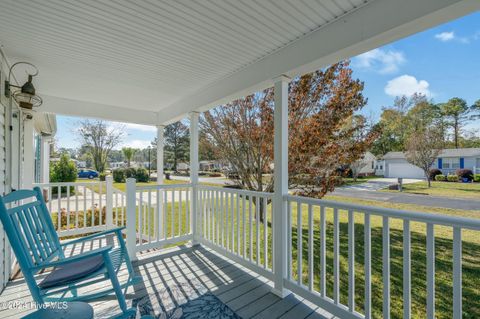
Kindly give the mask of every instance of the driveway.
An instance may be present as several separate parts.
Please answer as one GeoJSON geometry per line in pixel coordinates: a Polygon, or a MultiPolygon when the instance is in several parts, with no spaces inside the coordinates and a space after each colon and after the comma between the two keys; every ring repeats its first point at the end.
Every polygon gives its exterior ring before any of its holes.
{"type": "MultiPolygon", "coordinates": [[[[376,179],[371,179],[363,183],[353,185],[343,186],[336,189],[350,190],[369,191],[377,191],[386,188],[390,185],[399,183],[397,178],[374,178],[376,179]]],[[[403,184],[417,183],[423,181],[422,179],[403,179],[403,184]]]]}

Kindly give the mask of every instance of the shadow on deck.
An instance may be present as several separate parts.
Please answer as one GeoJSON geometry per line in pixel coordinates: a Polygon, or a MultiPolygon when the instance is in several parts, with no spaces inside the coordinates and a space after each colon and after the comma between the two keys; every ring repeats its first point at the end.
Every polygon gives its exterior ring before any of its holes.
{"type": "MultiPolygon", "coordinates": [[[[141,303],[153,308],[158,316],[160,312],[170,310],[209,291],[215,295],[239,315],[243,318],[293,318],[297,319],[308,318],[332,318],[332,316],[302,298],[292,294],[282,300],[270,292],[272,283],[260,276],[226,259],[214,252],[201,246],[183,247],[161,251],[155,250],[140,254],[139,259],[134,265],[137,272],[141,274],[145,281],[128,290],[127,303],[135,305],[141,303]]],[[[28,314],[31,310],[21,308],[9,309],[8,305],[10,301],[19,301],[23,303],[31,301],[30,293],[23,279],[19,279],[10,282],[0,296],[0,318],[20,318],[28,314]]],[[[90,303],[94,308],[96,318],[108,318],[119,312],[118,304],[113,296],[109,296],[90,303]]],[[[126,276],[126,272],[119,275],[126,276]]]]}

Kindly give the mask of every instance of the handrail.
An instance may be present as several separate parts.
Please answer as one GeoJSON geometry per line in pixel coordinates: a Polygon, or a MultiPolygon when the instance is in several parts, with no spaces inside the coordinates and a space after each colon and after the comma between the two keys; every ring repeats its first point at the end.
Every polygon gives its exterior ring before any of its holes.
{"type": "Polygon", "coordinates": [[[199,189],[214,191],[218,191],[218,190],[231,193],[243,195],[254,195],[262,197],[266,197],[270,198],[273,197],[273,193],[268,192],[264,192],[249,190],[237,189],[233,188],[217,187],[213,186],[199,185],[199,189]]]}
{"type": "Polygon", "coordinates": [[[168,189],[185,188],[192,187],[192,184],[162,184],[160,185],[150,185],[140,186],[136,186],[136,190],[139,191],[162,189],[168,189]]]}
{"type": "Polygon", "coordinates": [[[91,182],[64,182],[44,183],[34,183],[33,186],[44,187],[52,187],[71,186],[76,186],[74,185],[81,186],[89,186],[101,184],[106,182],[102,181],[93,181],[91,182]]]}
{"type": "Polygon", "coordinates": [[[465,229],[480,230],[480,219],[469,218],[434,214],[385,208],[345,203],[329,200],[317,199],[291,195],[285,195],[283,200],[292,201],[296,201],[308,204],[328,207],[347,210],[358,211],[372,214],[382,216],[426,223],[430,223],[447,226],[460,227],[465,229]]]}

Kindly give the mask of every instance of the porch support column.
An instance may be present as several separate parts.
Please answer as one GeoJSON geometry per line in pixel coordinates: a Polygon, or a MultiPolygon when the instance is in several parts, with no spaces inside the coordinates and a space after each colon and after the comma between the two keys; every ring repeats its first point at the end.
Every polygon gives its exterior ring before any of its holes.
{"type": "Polygon", "coordinates": [[[288,86],[290,79],[284,75],[274,79],[274,171],[274,185],[273,208],[274,219],[273,224],[273,238],[274,246],[273,253],[274,287],[272,292],[283,298],[288,295],[288,291],[284,287],[284,278],[286,278],[287,262],[287,206],[283,196],[288,195],[288,86]]]}
{"type": "Polygon", "coordinates": [[[192,244],[199,244],[200,238],[199,227],[198,222],[199,218],[197,218],[198,214],[198,180],[199,182],[198,173],[199,168],[198,155],[199,133],[199,112],[191,112],[190,115],[190,181],[192,185],[191,207],[190,211],[191,215],[190,221],[192,222],[190,226],[192,231],[193,239],[192,244]]]}
{"type": "MultiPolygon", "coordinates": [[[[164,182],[164,131],[165,125],[157,125],[157,142],[156,157],[157,179],[157,185],[162,185],[164,182]]],[[[165,213],[163,200],[164,198],[164,191],[160,189],[157,193],[158,195],[157,202],[158,222],[157,226],[159,230],[159,236],[158,240],[165,238],[164,230],[165,228],[163,224],[165,219],[164,216],[165,213]]]]}
{"type": "Polygon", "coordinates": [[[51,137],[49,136],[41,136],[40,155],[40,183],[49,183],[50,163],[50,151],[51,137]]]}
{"type": "Polygon", "coordinates": [[[27,189],[31,189],[33,187],[34,177],[34,125],[33,116],[28,113],[22,115],[23,117],[23,166],[24,164],[22,178],[20,182],[21,188],[27,189]]]}
{"type": "Polygon", "coordinates": [[[157,173],[157,184],[159,185],[163,184],[164,166],[164,130],[165,126],[163,125],[157,125],[157,148],[156,152],[157,157],[156,161],[157,173]]]}

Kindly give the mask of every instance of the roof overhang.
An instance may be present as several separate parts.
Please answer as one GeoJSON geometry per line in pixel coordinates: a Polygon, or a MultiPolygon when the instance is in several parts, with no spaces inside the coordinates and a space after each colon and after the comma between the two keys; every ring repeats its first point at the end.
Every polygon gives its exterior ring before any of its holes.
{"type": "MultiPolygon", "coordinates": [[[[55,66],[39,55],[53,53],[61,59],[67,59],[72,52],[62,47],[62,43],[53,43],[37,51],[19,52],[19,48],[27,41],[32,41],[32,47],[38,44],[18,30],[19,43],[14,39],[17,34],[14,30],[4,39],[4,32],[0,31],[0,40],[14,60],[22,59],[34,62],[40,61],[39,92],[45,100],[41,111],[59,114],[89,117],[151,125],[170,123],[183,117],[190,111],[203,111],[273,85],[273,79],[281,75],[293,77],[322,68],[343,59],[351,57],[480,9],[480,0],[370,0],[366,1],[352,0],[330,0],[339,7],[347,8],[350,4],[356,4],[326,22],[270,52],[250,61],[234,71],[229,70],[228,59],[215,63],[216,56],[203,56],[196,61],[191,61],[180,56],[176,57],[168,56],[170,62],[184,66],[178,69],[185,82],[175,77],[175,68],[159,65],[154,67],[171,76],[173,84],[152,80],[144,81],[144,87],[137,87],[139,74],[126,79],[113,72],[109,78],[108,69],[102,69],[108,79],[97,79],[90,74],[70,71],[68,63],[50,72],[55,66]],[[198,62],[215,70],[202,79],[197,70],[198,62]],[[156,87],[164,87],[162,95],[147,95],[156,87]],[[71,73],[76,85],[69,85],[64,76],[71,73]],[[84,90],[78,94],[68,89],[78,86],[84,90]],[[49,89],[42,82],[42,75],[49,78],[49,89]],[[115,103],[114,94],[124,97],[120,103],[115,103]],[[85,95],[89,98],[77,98],[85,95]]],[[[124,62],[123,67],[132,72],[138,69],[141,62],[150,57],[150,52],[144,52],[139,46],[136,59],[124,62]]],[[[291,10],[292,2],[269,2],[287,15],[285,21],[297,14],[291,10]]],[[[235,4],[224,2],[221,9],[225,12],[237,10],[235,4]]],[[[0,10],[8,20],[9,3],[0,5],[0,10]]],[[[17,18],[13,24],[6,20],[12,30],[25,22],[17,18]]],[[[228,57],[233,63],[241,58],[243,53],[239,51],[237,57],[234,52],[228,57]]],[[[250,23],[251,17],[246,13],[236,22],[250,23]]],[[[182,44],[195,48],[194,40],[184,38],[182,44]]],[[[109,65],[108,56],[106,62],[98,68],[105,68],[109,65]]],[[[216,12],[218,4],[209,3],[216,12]]],[[[284,20],[273,21],[280,27],[284,20]]],[[[83,59],[84,55],[77,55],[75,59],[83,59]]],[[[61,27],[63,19],[55,22],[61,27]]],[[[86,9],[79,4],[78,11],[86,9]]],[[[272,30],[270,35],[280,37],[272,30]]],[[[92,46],[99,44],[92,39],[92,46]]],[[[4,27],[0,21],[0,30],[4,27]]],[[[145,73],[149,71],[147,64],[145,73]]],[[[17,7],[23,5],[15,3],[17,7]]]]}

